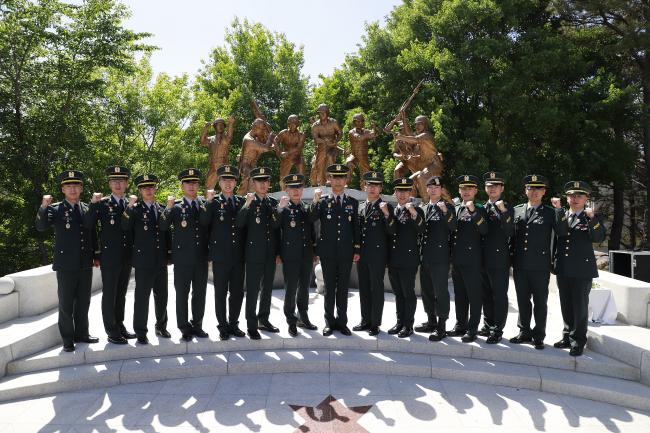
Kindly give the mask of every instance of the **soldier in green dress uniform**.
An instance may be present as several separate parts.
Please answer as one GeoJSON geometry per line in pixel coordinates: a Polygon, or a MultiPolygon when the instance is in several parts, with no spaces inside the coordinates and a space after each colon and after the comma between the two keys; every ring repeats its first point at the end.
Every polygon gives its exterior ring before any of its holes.
{"type": "Polygon", "coordinates": [[[424,211],[410,202],[413,189],[413,180],[409,178],[400,178],[393,181],[394,194],[398,203],[394,210],[395,228],[391,237],[388,267],[389,280],[395,295],[395,300],[397,321],[395,325],[386,332],[390,334],[396,334],[400,338],[406,338],[413,334],[414,319],[417,303],[417,298],[415,292],[415,279],[420,261],[418,240],[424,229],[424,211]]]}
{"type": "Polygon", "coordinates": [[[83,190],[84,173],[74,170],[66,170],[57,177],[65,200],[52,204],[52,195],[44,195],[36,217],[36,230],[43,232],[54,226],[55,233],[53,271],[56,271],[59,316],[58,325],[63,342],[63,351],[70,352],[75,350],[74,342],[97,343],[99,339],[89,335],[88,312],[90,304],[94,253],[97,249],[96,233],[83,225],[83,215],[89,211],[87,204],[80,201],[80,196],[83,190]]]}
{"type": "Polygon", "coordinates": [[[506,323],[508,308],[508,299],[507,295],[509,282],[510,256],[509,238],[514,234],[514,212],[512,207],[501,198],[505,187],[505,180],[502,174],[493,170],[484,174],[483,178],[488,199],[484,206],[488,217],[487,219],[488,231],[483,240],[483,306],[483,327],[478,334],[489,338],[485,341],[489,344],[495,344],[501,341],[504,327],[506,323]]]}
{"type": "Polygon", "coordinates": [[[239,211],[236,218],[236,227],[245,228],[247,233],[245,254],[246,270],[246,303],[245,308],[248,334],[251,339],[261,339],[258,328],[273,333],[279,332],[278,328],[269,322],[273,283],[279,251],[279,219],[276,212],[277,200],[267,195],[270,186],[271,170],[265,167],[257,167],[251,170],[250,175],[254,192],[248,193],[244,204],[239,211]],[[259,311],[256,311],[259,294],[259,311]]]}
{"type": "Polygon", "coordinates": [[[213,281],[215,292],[215,310],[218,324],[219,336],[220,340],[227,340],[231,335],[237,337],[244,337],[245,333],[238,326],[241,309],[244,297],[244,253],[246,238],[245,228],[237,227],[235,223],[236,217],[244,202],[243,198],[234,194],[239,176],[239,172],[236,167],[229,165],[223,165],[217,168],[217,174],[221,191],[220,195],[215,195],[214,190],[207,190],[206,195],[206,202],[200,214],[201,224],[210,228],[209,251],[209,258],[212,262],[213,281]]]}
{"type": "Polygon", "coordinates": [[[136,338],[136,335],[126,330],[124,323],[125,298],[131,274],[133,240],[131,231],[123,229],[120,223],[120,218],[127,205],[127,199],[125,195],[131,170],[122,166],[108,166],[106,172],[111,195],[102,198],[102,193],[93,193],[90,205],[90,211],[84,214],[84,223],[89,229],[94,230],[99,226],[99,253],[95,258],[100,264],[102,283],[102,314],[104,326],[109,342],[116,344],[126,344],[128,339],[136,338]]]}
{"type": "Polygon", "coordinates": [[[570,348],[569,355],[574,356],[581,356],[587,341],[588,307],[589,297],[593,278],[599,277],[593,250],[593,242],[603,242],[607,233],[600,217],[594,213],[594,209],[586,207],[586,203],[591,193],[591,187],[587,182],[577,180],[568,182],[565,186],[565,190],[569,206],[569,210],[561,209],[560,199],[552,199],[553,204],[558,210],[557,240],[555,244],[555,270],[560,298],[561,308],[564,324],[562,339],[553,345],[557,348],[570,348]]]}
{"type": "Polygon", "coordinates": [[[542,199],[546,192],[547,180],[543,175],[531,174],[524,177],[525,192],[529,202],[518,205],[514,208],[515,233],[512,244],[513,254],[513,275],[517,296],[519,314],[518,325],[520,331],[518,335],[509,340],[513,344],[532,343],[536,349],[543,350],[546,331],[548,287],[550,277],[552,253],[551,248],[551,242],[557,226],[557,213],[553,207],[542,204],[542,199]],[[535,327],[531,329],[531,318],[533,314],[535,319],[535,327]],[[534,306],[530,305],[532,296],[534,306]]]}
{"type": "Polygon", "coordinates": [[[345,189],[349,168],[342,164],[332,164],[327,167],[327,178],[332,190],[331,194],[321,198],[322,191],[316,188],[310,210],[312,221],[320,220],[320,231],[317,242],[316,253],[321,263],[325,288],[325,326],[323,330],[323,336],[330,336],[337,329],[344,335],[352,335],[347,325],[347,311],[349,282],[352,263],[358,262],[360,255],[360,237],[358,219],[358,201],[345,193],[345,189]],[[336,316],[334,309],[336,304],[336,316]]]}
{"type": "Polygon", "coordinates": [[[304,174],[290,174],[281,179],[288,195],[282,197],[278,205],[277,210],[280,223],[280,255],[283,266],[283,275],[285,288],[284,313],[287,321],[289,334],[293,336],[297,336],[297,326],[312,330],[318,329],[309,321],[308,312],[309,286],[313,268],[315,234],[313,224],[309,217],[309,206],[301,201],[304,188],[304,174]],[[294,314],[297,306],[299,315],[294,314]]]}
{"type": "Polygon", "coordinates": [[[159,225],[160,218],[164,211],[164,206],[155,201],[158,179],[155,174],[138,175],[134,180],[141,197],[140,202],[135,195],[130,195],[128,204],[121,217],[122,229],[133,232],[133,266],[135,270],[135,294],[133,326],[139,344],[148,344],[148,325],[150,296],[153,290],[155,310],[155,335],[165,338],[170,338],[171,334],[167,330],[168,317],[167,313],[168,293],[168,265],[171,261],[171,239],[169,231],[161,231],[159,225]]]}
{"type": "Polygon", "coordinates": [[[456,322],[453,330],[447,334],[454,336],[462,336],[461,341],[466,342],[476,341],[481,314],[482,302],[482,284],[481,280],[482,262],[482,237],[488,233],[487,215],[483,206],[474,202],[477,193],[479,179],[472,175],[463,175],[456,178],[459,185],[459,192],[462,202],[456,206],[457,226],[452,235],[452,276],[455,296],[456,322]]]}
{"type": "Polygon", "coordinates": [[[367,330],[370,336],[378,335],[381,323],[384,303],[384,277],[388,261],[390,242],[395,229],[395,220],[393,214],[393,207],[381,199],[381,192],[384,179],[382,172],[370,171],[362,174],[367,200],[359,204],[359,219],[361,238],[361,252],[357,267],[359,283],[359,292],[361,312],[361,323],[353,327],[354,331],[367,330]]]}
{"type": "Polygon", "coordinates": [[[159,227],[163,232],[172,229],[172,261],[174,265],[174,283],[176,294],[176,307],[177,325],[181,332],[183,341],[190,341],[194,335],[199,338],[207,338],[208,334],[203,330],[202,325],[204,315],[208,273],[208,230],[199,223],[201,208],[205,201],[198,196],[199,181],[201,173],[198,169],[190,168],[180,172],[178,176],[184,196],[181,200],[176,200],[172,195],[167,198],[167,205],[159,221],[159,227]],[[191,302],[192,320],[188,316],[188,301],[190,290],[192,294],[191,302]]]}
{"type": "Polygon", "coordinates": [[[448,282],[450,255],[450,234],[455,230],[457,222],[454,204],[444,201],[442,194],[442,179],[438,176],[433,176],[427,182],[427,192],[430,200],[423,207],[425,218],[425,227],[421,242],[421,254],[420,277],[422,300],[427,317],[427,321],[415,327],[415,332],[430,332],[429,340],[434,341],[441,341],[446,335],[446,321],[449,317],[450,301],[448,286],[448,282]]]}

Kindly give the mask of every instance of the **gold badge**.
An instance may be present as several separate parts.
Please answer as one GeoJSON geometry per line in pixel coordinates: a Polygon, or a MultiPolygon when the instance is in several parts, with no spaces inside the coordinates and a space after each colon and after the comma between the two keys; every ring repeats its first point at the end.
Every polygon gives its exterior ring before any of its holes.
{"type": "Polygon", "coordinates": [[[74,173],[73,171],[69,171],[68,173],[68,177],[70,178],[74,178],[74,173]]]}
{"type": "Polygon", "coordinates": [[[490,172],[490,176],[489,174],[490,179],[495,179],[496,177],[496,173],[492,172],[490,172]]]}
{"type": "Polygon", "coordinates": [[[532,175],[531,179],[533,182],[537,182],[538,178],[537,175],[532,175]]]}
{"type": "Polygon", "coordinates": [[[148,175],[144,175],[144,178],[142,178],[146,181],[150,180],[149,179],[149,176],[148,175]]]}
{"type": "Polygon", "coordinates": [[[373,178],[377,178],[377,173],[375,172],[373,172],[371,176],[373,178]]]}
{"type": "Polygon", "coordinates": [[[194,170],[192,169],[189,170],[189,175],[194,175],[194,170]]]}
{"type": "Polygon", "coordinates": [[[120,169],[121,171],[120,167],[117,166],[115,167],[114,168],[115,173],[120,173],[120,169]]]}
{"type": "Polygon", "coordinates": [[[464,181],[469,181],[469,176],[467,175],[464,176],[464,181]]]}
{"type": "Polygon", "coordinates": [[[256,217],[256,218],[255,220],[258,225],[259,223],[260,225],[261,221],[260,217],[256,217]]]}
{"type": "Polygon", "coordinates": [[[405,178],[403,178],[401,182],[402,184],[406,184],[407,183],[407,179],[405,178]]]}
{"type": "Polygon", "coordinates": [[[260,174],[265,174],[265,169],[263,168],[262,167],[259,171],[260,174]]]}
{"type": "Polygon", "coordinates": [[[579,188],[580,186],[579,182],[575,181],[577,182],[574,182],[574,188],[579,188]]]}
{"type": "Polygon", "coordinates": [[[293,181],[297,181],[298,177],[295,175],[293,175],[292,179],[293,181]]]}
{"type": "Polygon", "coordinates": [[[229,173],[230,171],[230,166],[225,166],[224,171],[224,172],[229,173]]]}
{"type": "Polygon", "coordinates": [[[67,228],[65,229],[70,229],[71,226],[70,223],[66,223],[65,227],[67,228]]]}
{"type": "Polygon", "coordinates": [[[148,227],[148,226],[149,225],[144,225],[143,228],[146,232],[149,228],[148,227]]]}
{"type": "Polygon", "coordinates": [[[111,219],[110,222],[111,225],[114,225],[115,224],[115,220],[113,219],[111,219]]]}
{"type": "Polygon", "coordinates": [[[186,220],[182,220],[181,223],[181,225],[183,228],[187,227],[187,222],[186,220]]]}
{"type": "Polygon", "coordinates": [[[336,165],[336,171],[340,171],[341,169],[341,165],[336,165]]]}

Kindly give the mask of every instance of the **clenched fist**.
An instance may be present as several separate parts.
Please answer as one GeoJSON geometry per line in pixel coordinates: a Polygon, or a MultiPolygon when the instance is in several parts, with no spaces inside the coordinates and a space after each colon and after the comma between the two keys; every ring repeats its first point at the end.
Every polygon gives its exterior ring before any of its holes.
{"type": "Polygon", "coordinates": [[[445,202],[441,200],[436,203],[436,205],[445,215],[448,211],[448,210],[445,202]]]}
{"type": "Polygon", "coordinates": [[[288,205],[289,201],[289,197],[285,195],[286,196],[282,196],[279,202],[278,207],[280,209],[282,209],[288,205]]]}
{"type": "Polygon", "coordinates": [[[129,208],[133,208],[137,201],[137,197],[134,195],[130,195],[129,197],[129,201],[128,206],[129,208]]]}
{"type": "Polygon", "coordinates": [[[497,208],[498,208],[501,213],[506,212],[507,209],[503,200],[498,200],[495,204],[497,208]]]}
{"type": "Polygon", "coordinates": [[[206,201],[211,201],[213,200],[215,196],[215,192],[214,189],[208,189],[206,192],[206,197],[205,195],[206,201]]]}
{"type": "Polygon", "coordinates": [[[551,203],[554,208],[559,209],[561,206],[561,199],[557,197],[552,197],[551,199],[551,203]]]}
{"type": "Polygon", "coordinates": [[[476,209],[473,201],[469,201],[465,203],[466,208],[471,212],[475,212],[475,208],[476,209]]]}
{"type": "Polygon", "coordinates": [[[313,201],[316,202],[320,200],[322,193],[322,189],[318,188],[314,190],[314,192],[313,201]]]}
{"type": "Polygon", "coordinates": [[[52,202],[53,199],[51,195],[43,195],[42,200],[41,207],[45,208],[49,206],[52,202]]]}
{"type": "Polygon", "coordinates": [[[175,205],[175,197],[170,195],[170,196],[167,197],[167,208],[170,209],[175,205]]]}
{"type": "Polygon", "coordinates": [[[246,199],[245,206],[248,207],[252,202],[255,198],[255,194],[251,192],[250,192],[246,194],[246,199]]]}
{"type": "Polygon", "coordinates": [[[98,203],[102,198],[102,194],[97,192],[95,192],[94,194],[93,192],[91,199],[91,203],[98,203]]]}
{"type": "Polygon", "coordinates": [[[594,217],[594,209],[590,208],[585,208],[585,210],[584,211],[586,216],[591,219],[594,217]]]}
{"type": "Polygon", "coordinates": [[[381,202],[379,205],[380,210],[381,210],[385,217],[388,217],[389,215],[389,210],[388,206],[386,202],[381,202]]]}

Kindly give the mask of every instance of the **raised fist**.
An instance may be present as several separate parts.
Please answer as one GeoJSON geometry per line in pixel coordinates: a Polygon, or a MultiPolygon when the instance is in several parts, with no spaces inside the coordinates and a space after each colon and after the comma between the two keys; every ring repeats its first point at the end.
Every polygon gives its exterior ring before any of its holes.
{"type": "Polygon", "coordinates": [[[446,214],[448,211],[446,204],[444,201],[438,201],[436,204],[436,205],[442,212],[446,214]]]}
{"type": "Polygon", "coordinates": [[[500,212],[506,212],[507,209],[503,200],[498,200],[495,204],[497,208],[498,208],[500,212]]]}
{"type": "Polygon", "coordinates": [[[41,207],[45,208],[51,204],[53,199],[51,195],[44,195],[43,194],[41,207]]]}
{"type": "Polygon", "coordinates": [[[314,190],[314,192],[313,201],[316,202],[320,200],[322,193],[322,189],[318,188],[314,190]]]}
{"type": "Polygon", "coordinates": [[[175,197],[170,195],[170,196],[167,197],[167,208],[170,209],[175,205],[175,197]]]}
{"type": "Polygon", "coordinates": [[[96,192],[94,194],[93,192],[91,199],[91,203],[98,203],[101,199],[103,194],[96,192]]]}
{"type": "Polygon", "coordinates": [[[206,197],[205,195],[206,201],[211,201],[213,200],[215,196],[215,192],[214,189],[208,189],[206,192],[206,197]]]}
{"type": "Polygon", "coordinates": [[[561,206],[561,199],[557,197],[552,197],[551,199],[551,203],[554,208],[559,209],[561,206]]]}
{"type": "Polygon", "coordinates": [[[287,206],[289,202],[289,198],[286,194],[285,196],[282,196],[278,205],[278,208],[282,209],[283,208],[287,206]]]}
{"type": "Polygon", "coordinates": [[[204,124],[204,128],[209,128],[212,124],[212,122],[207,122],[204,124]]]}
{"type": "Polygon", "coordinates": [[[587,209],[586,207],[584,211],[586,216],[591,219],[594,217],[594,209],[588,207],[587,209]]]}
{"type": "Polygon", "coordinates": [[[255,198],[255,194],[251,192],[250,192],[246,194],[246,200],[245,204],[246,206],[250,205],[250,204],[255,198]]]}
{"type": "Polygon", "coordinates": [[[465,205],[470,212],[475,212],[475,208],[476,209],[473,201],[469,201],[465,203],[465,205]]]}
{"type": "Polygon", "coordinates": [[[137,198],[135,195],[131,195],[130,194],[129,199],[128,207],[131,208],[136,204],[137,198]]]}
{"type": "Polygon", "coordinates": [[[388,206],[386,202],[381,202],[379,205],[380,210],[382,211],[385,216],[387,216],[389,215],[389,211],[388,206]]]}

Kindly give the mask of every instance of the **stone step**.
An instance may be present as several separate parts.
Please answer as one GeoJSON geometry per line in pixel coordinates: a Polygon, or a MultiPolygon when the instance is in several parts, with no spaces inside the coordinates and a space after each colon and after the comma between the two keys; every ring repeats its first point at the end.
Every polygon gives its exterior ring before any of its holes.
{"type": "Polygon", "coordinates": [[[208,353],[189,353],[181,355],[141,358],[61,367],[49,370],[14,375],[0,380],[0,401],[31,398],[48,394],[113,386],[119,384],[146,382],[173,378],[204,377],[234,374],[288,373],[351,373],[427,377],[465,381],[543,391],[580,397],[646,411],[650,411],[650,388],[633,381],[568,370],[464,357],[383,351],[310,349],[300,350],[261,350],[208,353]]]}
{"type": "Polygon", "coordinates": [[[615,359],[639,369],[640,373],[640,382],[646,385],[650,385],[650,329],[635,326],[625,325],[618,325],[616,326],[590,326],[588,332],[588,347],[592,350],[604,355],[615,359]]]}
{"type": "Polygon", "coordinates": [[[589,350],[581,357],[575,358],[568,355],[567,351],[548,347],[544,350],[535,350],[532,346],[511,344],[504,339],[499,345],[488,345],[482,339],[470,344],[462,343],[459,337],[449,337],[440,342],[430,342],[426,334],[416,334],[404,340],[382,332],[378,338],[370,337],[364,332],[356,333],[349,337],[337,335],[323,337],[319,332],[301,331],[298,337],[293,338],[279,334],[264,333],[262,340],[251,340],[247,338],[232,338],[226,342],[211,338],[194,340],[188,343],[176,338],[168,339],[152,337],[149,345],[140,345],[131,340],[128,345],[115,345],[107,343],[89,344],[78,344],[75,353],[64,353],[59,345],[34,355],[10,362],[7,367],[7,373],[11,375],[35,372],[55,368],[112,361],[191,354],[285,350],[289,351],[328,350],[340,351],[351,350],[363,350],[368,352],[431,355],[448,358],[459,357],[490,361],[500,361],[508,363],[576,371],[636,381],[640,380],[640,370],[615,359],[589,350]]]}

